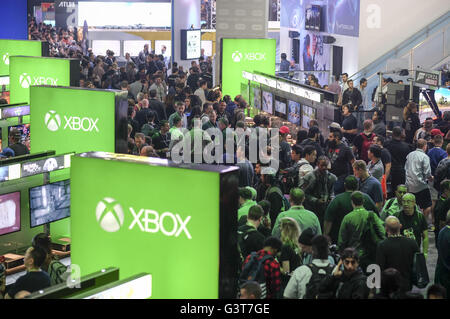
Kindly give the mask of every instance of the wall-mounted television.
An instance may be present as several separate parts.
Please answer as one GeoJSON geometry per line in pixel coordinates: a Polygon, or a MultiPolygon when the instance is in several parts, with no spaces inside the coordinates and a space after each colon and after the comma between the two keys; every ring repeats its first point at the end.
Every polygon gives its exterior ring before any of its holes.
{"type": "Polygon", "coordinates": [[[259,87],[253,87],[253,99],[252,103],[254,107],[261,110],[262,106],[261,95],[261,91],[259,87]]]}
{"type": "Polygon", "coordinates": [[[300,124],[301,112],[301,107],[300,103],[293,101],[289,100],[288,103],[288,121],[295,125],[299,125],[300,124]]]}
{"type": "Polygon", "coordinates": [[[70,216],[70,180],[68,179],[62,181],[35,187],[29,189],[30,211],[30,225],[32,228],[66,218],[70,216]]]}
{"type": "Polygon", "coordinates": [[[0,235],[9,234],[15,232],[20,231],[21,227],[20,212],[20,191],[0,195],[0,235]]]}
{"type": "MultiPolygon", "coordinates": [[[[20,142],[25,145],[28,145],[29,145],[28,141],[30,140],[30,124],[22,124],[24,125],[9,126],[9,130],[7,131],[11,132],[13,129],[17,129],[20,133],[21,137],[20,142]]],[[[29,147],[27,146],[28,148],[29,150],[29,147]]]]}
{"type": "Polygon", "coordinates": [[[279,97],[275,97],[275,115],[281,118],[287,119],[287,100],[284,98],[279,97]]]}
{"type": "Polygon", "coordinates": [[[316,5],[312,5],[305,8],[305,30],[316,31],[321,31],[321,23],[322,17],[321,10],[321,6],[316,5]]]}
{"type": "Polygon", "coordinates": [[[310,120],[317,119],[317,110],[309,106],[303,105],[302,106],[302,127],[307,129],[309,128],[308,124],[310,120]]]}
{"type": "Polygon", "coordinates": [[[273,93],[271,93],[266,91],[262,91],[262,111],[269,113],[269,114],[273,114],[273,106],[274,102],[273,93]]]}

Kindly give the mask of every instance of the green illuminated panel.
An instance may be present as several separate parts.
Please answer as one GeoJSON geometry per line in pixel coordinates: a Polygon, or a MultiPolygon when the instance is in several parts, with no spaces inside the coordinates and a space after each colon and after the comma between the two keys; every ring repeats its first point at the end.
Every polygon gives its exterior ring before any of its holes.
{"type": "Polygon", "coordinates": [[[57,154],[72,152],[101,151],[114,152],[115,130],[115,93],[110,91],[65,88],[55,87],[31,87],[31,103],[30,107],[31,125],[30,144],[32,153],[47,150],[55,150],[57,154]]]}
{"type": "Polygon", "coordinates": [[[36,85],[66,86],[70,86],[70,60],[68,59],[33,57],[17,57],[10,57],[10,103],[26,103],[30,102],[30,87],[36,85]]]}
{"type": "Polygon", "coordinates": [[[39,41],[17,40],[8,40],[0,39],[0,76],[8,76],[9,74],[10,57],[17,55],[22,55],[40,57],[42,54],[42,43],[39,41]]]}
{"type": "Polygon", "coordinates": [[[121,279],[143,272],[152,274],[152,298],[218,298],[219,264],[219,183],[220,177],[218,173],[148,165],[93,158],[72,157],[71,176],[71,262],[80,266],[82,276],[108,266],[119,267],[121,279]],[[154,225],[158,216],[163,227],[154,225]],[[187,224],[185,228],[180,226],[182,222],[187,224]]]}
{"type": "Polygon", "coordinates": [[[247,71],[251,72],[258,71],[271,75],[275,75],[276,39],[223,39],[222,46],[222,87],[224,93],[233,97],[241,93],[241,89],[240,84],[249,82],[242,78],[242,71],[247,71]]]}

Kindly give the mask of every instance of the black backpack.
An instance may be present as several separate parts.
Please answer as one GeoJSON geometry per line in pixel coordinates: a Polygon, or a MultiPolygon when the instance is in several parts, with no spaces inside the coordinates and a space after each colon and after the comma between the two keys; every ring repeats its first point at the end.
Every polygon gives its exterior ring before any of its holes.
{"type": "Polygon", "coordinates": [[[268,260],[273,260],[274,258],[273,256],[268,254],[264,256],[258,261],[259,256],[257,252],[252,252],[250,256],[251,256],[249,260],[243,269],[240,275],[239,280],[239,285],[241,285],[248,281],[254,281],[258,282],[261,288],[262,293],[261,295],[261,299],[265,299],[267,296],[266,278],[265,274],[264,263],[268,260]]]}
{"type": "Polygon", "coordinates": [[[334,267],[330,264],[324,267],[319,267],[313,264],[306,265],[311,269],[312,275],[306,287],[306,292],[303,299],[331,299],[333,296],[333,292],[321,292],[320,287],[322,282],[326,277],[332,273],[334,267]]]}
{"type": "Polygon", "coordinates": [[[244,231],[239,231],[238,229],[238,247],[241,259],[241,266],[247,256],[244,256],[242,252],[243,251],[246,244],[246,242],[251,232],[254,232],[258,230],[252,227],[244,231]]]}

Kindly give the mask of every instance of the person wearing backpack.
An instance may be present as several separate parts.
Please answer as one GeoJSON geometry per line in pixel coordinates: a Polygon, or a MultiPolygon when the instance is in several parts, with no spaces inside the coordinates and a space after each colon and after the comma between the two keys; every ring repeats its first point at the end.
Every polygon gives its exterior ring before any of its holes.
{"type": "Polygon", "coordinates": [[[332,274],[326,276],[326,277],[322,282],[319,291],[324,294],[329,293],[333,294],[333,298],[340,299],[367,299],[369,294],[369,289],[366,282],[367,278],[359,266],[359,255],[356,249],[352,248],[346,248],[342,253],[338,264],[333,270],[332,274]]]}
{"type": "Polygon", "coordinates": [[[276,185],[276,178],[275,174],[262,174],[262,181],[266,187],[265,199],[269,201],[271,205],[270,210],[270,221],[276,221],[277,217],[280,212],[286,211],[290,208],[290,204],[284,195],[279,186],[276,185]]]}
{"type": "Polygon", "coordinates": [[[282,242],[278,239],[274,237],[268,237],[264,243],[264,248],[256,252],[251,253],[246,259],[243,265],[239,280],[239,284],[240,286],[249,281],[255,281],[259,283],[262,291],[261,296],[262,299],[276,299],[281,289],[281,276],[280,265],[275,257],[281,250],[282,246],[282,242]]]}
{"type": "Polygon", "coordinates": [[[262,207],[258,205],[253,205],[249,210],[247,218],[247,223],[243,225],[238,228],[238,243],[242,256],[242,261],[249,255],[253,252],[259,251],[263,248],[265,237],[263,234],[258,231],[258,227],[260,226],[264,212],[262,207]]]}
{"type": "Polygon", "coordinates": [[[328,259],[329,251],[328,240],[325,236],[317,235],[311,240],[313,259],[310,264],[299,266],[293,273],[289,281],[283,294],[284,298],[293,299],[327,299],[333,296],[330,294],[323,294],[319,292],[319,290],[322,280],[332,273],[333,267],[328,259]]]}
{"type": "Polygon", "coordinates": [[[319,220],[322,229],[323,227],[325,210],[334,196],[333,190],[335,182],[337,181],[337,177],[328,171],[328,167],[330,166],[330,160],[325,156],[321,156],[318,160],[317,168],[313,171],[305,175],[300,186],[304,192],[306,196],[305,204],[304,205],[306,209],[315,213],[319,220]]]}
{"type": "Polygon", "coordinates": [[[353,153],[357,155],[359,159],[364,160],[367,164],[369,161],[368,153],[370,146],[374,143],[374,139],[377,135],[373,133],[373,121],[369,119],[364,121],[363,127],[365,131],[356,136],[353,142],[354,146],[353,147],[353,153]]]}
{"type": "Polygon", "coordinates": [[[345,216],[343,220],[339,231],[338,244],[339,249],[342,250],[349,247],[353,247],[358,250],[360,258],[360,264],[362,269],[366,269],[368,265],[375,263],[377,245],[381,240],[385,239],[385,230],[383,226],[383,223],[374,212],[368,211],[364,208],[364,198],[363,193],[359,191],[354,191],[351,196],[352,205],[354,210],[345,216]]]}
{"type": "Polygon", "coordinates": [[[52,245],[50,237],[44,233],[39,233],[33,238],[32,243],[32,247],[38,247],[46,252],[46,257],[43,263],[40,268],[44,271],[47,272],[50,278],[50,282],[51,286],[61,283],[66,281],[70,274],[71,273],[67,272],[68,267],[61,263],[52,253],[52,245]]]}

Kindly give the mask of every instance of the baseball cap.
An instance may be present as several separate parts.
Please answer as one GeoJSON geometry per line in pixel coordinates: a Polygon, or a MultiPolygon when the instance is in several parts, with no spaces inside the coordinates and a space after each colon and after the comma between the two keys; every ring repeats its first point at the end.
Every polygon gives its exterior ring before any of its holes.
{"type": "Polygon", "coordinates": [[[443,134],[442,131],[439,129],[432,129],[431,131],[431,135],[434,136],[439,135],[444,136],[444,132],[443,134]]]}
{"type": "Polygon", "coordinates": [[[289,128],[286,126],[281,126],[279,131],[280,131],[281,134],[289,134],[290,132],[289,128]]]}

